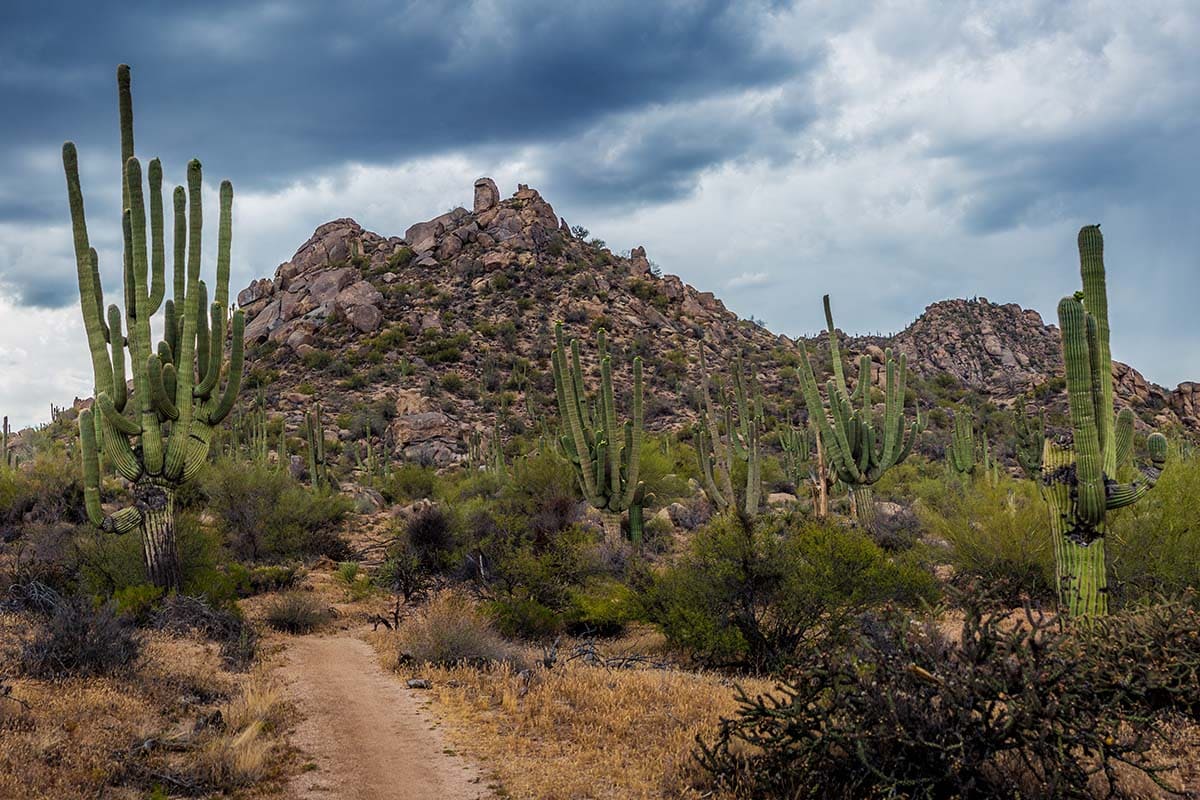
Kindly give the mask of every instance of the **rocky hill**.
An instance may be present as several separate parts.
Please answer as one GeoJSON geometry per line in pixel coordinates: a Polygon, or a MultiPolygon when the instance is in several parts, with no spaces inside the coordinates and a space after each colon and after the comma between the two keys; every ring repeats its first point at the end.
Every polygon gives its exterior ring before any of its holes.
{"type": "MultiPolygon", "coordinates": [[[[695,418],[698,348],[702,342],[713,364],[740,352],[759,365],[770,414],[795,418],[800,407],[794,370],[798,357],[795,342],[733,314],[710,292],[701,292],[674,275],[659,275],[642,247],[620,256],[559,217],[537,191],[523,185],[505,200],[491,179],[476,181],[473,209],[457,208],[389,238],[366,230],[349,218],[324,223],[272,277],[255,281],[237,296],[248,317],[247,403],[260,388],[270,412],[284,415],[289,431],[299,428],[305,408],[317,397],[328,409],[343,443],[368,436],[387,443],[397,456],[444,465],[464,459],[470,431],[489,431],[498,417],[510,434],[537,427],[555,416],[550,360],[554,323],[563,320],[568,334],[589,342],[601,326],[609,330],[617,381],[628,378],[627,357],[641,354],[647,374],[647,425],[654,430],[675,427],[695,418]]],[[[1045,325],[1036,312],[981,299],[939,301],[895,338],[845,337],[845,347],[881,363],[885,346],[907,353],[922,406],[941,402],[926,386],[935,380],[1001,406],[1025,397],[1053,406],[1061,401],[1061,358],[1056,327],[1045,325]]],[[[1147,424],[1200,430],[1196,383],[1170,390],[1148,383],[1134,368],[1116,365],[1119,397],[1147,424]]]]}

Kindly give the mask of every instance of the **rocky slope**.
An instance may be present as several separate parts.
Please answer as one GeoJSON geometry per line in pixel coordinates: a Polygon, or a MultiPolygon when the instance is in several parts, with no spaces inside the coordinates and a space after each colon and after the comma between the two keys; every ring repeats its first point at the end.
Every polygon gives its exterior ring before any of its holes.
{"type": "MultiPolygon", "coordinates": [[[[617,381],[627,380],[629,355],[642,355],[647,371],[647,425],[653,429],[673,428],[694,418],[700,343],[715,364],[740,351],[759,365],[770,413],[783,419],[800,413],[794,368],[798,361],[796,343],[732,314],[711,292],[701,292],[673,275],[658,276],[642,247],[622,256],[575,234],[536,190],[522,185],[512,197],[503,200],[493,180],[476,181],[473,209],[457,208],[390,238],[365,230],[350,218],[324,223],[272,277],[253,282],[237,296],[248,317],[248,385],[261,389],[270,410],[285,417],[289,431],[298,430],[305,407],[316,397],[328,408],[342,443],[371,436],[403,457],[445,465],[463,459],[471,430],[489,431],[498,417],[510,434],[537,427],[555,416],[550,361],[554,323],[564,321],[568,334],[589,341],[600,326],[609,330],[617,381]]],[[[878,366],[887,345],[908,354],[922,405],[939,402],[921,387],[946,372],[966,391],[1003,406],[1032,395],[1051,405],[1061,402],[1053,377],[1062,374],[1057,331],[1032,311],[979,299],[936,302],[894,339],[845,337],[849,351],[870,353],[878,366]]],[[[1132,367],[1115,365],[1120,402],[1131,405],[1146,424],[1200,430],[1199,385],[1187,383],[1172,391],[1149,383],[1132,367]]]]}

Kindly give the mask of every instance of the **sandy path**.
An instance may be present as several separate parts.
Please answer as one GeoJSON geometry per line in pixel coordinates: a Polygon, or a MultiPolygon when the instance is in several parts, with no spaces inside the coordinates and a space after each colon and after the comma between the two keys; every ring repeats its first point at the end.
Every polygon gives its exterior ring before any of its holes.
{"type": "Polygon", "coordinates": [[[493,797],[480,771],[458,756],[449,753],[440,731],[433,729],[432,719],[419,708],[419,692],[407,689],[396,677],[387,675],[377,663],[373,649],[363,641],[346,634],[327,637],[296,637],[290,641],[280,674],[287,684],[289,697],[297,703],[305,717],[295,730],[293,741],[319,769],[303,772],[291,781],[288,796],[297,800],[427,800],[480,800],[493,797]]]}

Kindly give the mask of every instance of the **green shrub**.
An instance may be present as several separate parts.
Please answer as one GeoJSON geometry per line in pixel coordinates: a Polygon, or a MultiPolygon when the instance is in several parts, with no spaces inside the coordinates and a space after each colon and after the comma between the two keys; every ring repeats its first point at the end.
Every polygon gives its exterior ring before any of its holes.
{"type": "Polygon", "coordinates": [[[249,464],[222,460],[211,465],[203,477],[204,490],[209,500],[209,510],[216,516],[233,552],[238,558],[251,561],[293,559],[305,556],[325,555],[337,559],[344,556],[346,548],[333,530],[350,510],[352,502],[349,498],[326,491],[312,491],[286,473],[267,465],[249,464]]]}
{"type": "Polygon", "coordinates": [[[1118,598],[1128,603],[1159,593],[1173,595],[1190,588],[1200,587],[1200,456],[1173,456],[1155,487],[1136,503],[1113,514],[1106,544],[1111,576],[1110,588],[1118,598]]]}
{"type": "Polygon", "coordinates": [[[302,634],[310,632],[323,625],[328,620],[328,609],[317,597],[310,593],[299,591],[290,591],[277,596],[267,603],[264,612],[265,623],[278,630],[294,634],[302,634]]]}
{"type": "Polygon", "coordinates": [[[19,470],[0,468],[0,534],[6,526],[22,525],[29,522],[51,524],[60,522],[81,523],[86,521],[83,502],[83,493],[78,464],[69,459],[60,446],[47,451],[39,452],[29,464],[23,464],[19,470]]]}
{"type": "Polygon", "coordinates": [[[405,524],[405,537],[411,551],[418,559],[424,568],[432,572],[442,571],[450,566],[455,544],[451,517],[439,506],[429,506],[420,509],[409,518],[405,524]]]}
{"type": "Polygon", "coordinates": [[[163,588],[148,584],[137,584],[120,589],[114,594],[112,599],[119,613],[136,622],[140,623],[146,621],[150,616],[163,596],[163,588]]]}
{"type": "Polygon", "coordinates": [[[493,601],[487,604],[486,609],[493,617],[498,630],[505,636],[534,640],[549,639],[563,630],[563,621],[557,613],[530,597],[515,597],[493,601]]]}
{"type": "Polygon", "coordinates": [[[993,487],[986,480],[929,482],[921,485],[921,501],[916,504],[917,514],[927,533],[949,542],[951,560],[959,573],[980,578],[992,594],[1018,605],[1022,598],[1051,599],[1055,596],[1053,551],[1049,528],[1049,510],[1033,482],[1005,480],[993,487]]]}
{"type": "Polygon", "coordinates": [[[935,598],[937,586],[932,576],[916,567],[894,563],[864,533],[834,525],[762,519],[751,528],[730,514],[718,517],[693,537],[690,550],[675,564],[655,579],[645,600],[648,617],[660,627],[671,643],[687,650],[703,662],[761,670],[777,669],[790,661],[803,643],[838,635],[840,621],[869,607],[889,601],[910,605],[935,598]]]}
{"type": "Polygon", "coordinates": [[[383,488],[383,493],[390,502],[401,502],[429,498],[433,496],[436,482],[436,474],[433,468],[411,463],[405,463],[394,469],[390,480],[386,482],[383,488]]]}
{"type": "Polygon", "coordinates": [[[257,594],[291,588],[295,585],[299,577],[299,568],[295,565],[262,565],[248,570],[246,581],[250,594],[257,594]]]}
{"type": "Polygon", "coordinates": [[[584,586],[572,591],[570,595],[570,605],[566,613],[566,620],[572,633],[611,636],[621,633],[628,623],[638,618],[641,608],[638,595],[628,586],[612,577],[593,578],[584,586]]]}
{"type": "Polygon", "coordinates": [[[359,564],[356,562],[341,562],[338,566],[335,572],[335,578],[339,581],[348,586],[352,585],[357,581],[359,574],[359,564]]]}

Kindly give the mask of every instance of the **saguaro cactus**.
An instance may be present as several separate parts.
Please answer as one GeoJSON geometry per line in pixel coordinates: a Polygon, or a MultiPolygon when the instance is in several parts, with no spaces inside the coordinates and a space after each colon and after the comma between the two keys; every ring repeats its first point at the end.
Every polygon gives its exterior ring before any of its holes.
{"type": "Polygon", "coordinates": [[[1081,295],[1062,298],[1058,307],[1072,433],[1058,442],[1047,440],[1044,445],[1042,475],[1051,508],[1051,526],[1054,539],[1060,602],[1072,616],[1093,617],[1107,613],[1107,577],[1104,545],[1108,511],[1134,503],[1156,484],[1167,458],[1167,441],[1163,435],[1155,432],[1146,441],[1151,462],[1141,468],[1142,478],[1126,484],[1117,483],[1118,467],[1132,458],[1134,414],[1127,407],[1115,415],[1102,235],[1097,225],[1082,227],[1078,239],[1083,290],[1081,295]]]}
{"type": "Polygon", "coordinates": [[[1014,448],[1017,460],[1027,477],[1032,480],[1040,480],[1045,436],[1044,410],[1039,409],[1036,417],[1019,408],[1014,410],[1014,448]]]}
{"type": "Polygon", "coordinates": [[[0,436],[0,467],[14,467],[15,454],[9,448],[9,436],[10,432],[8,416],[4,416],[0,436]]]}
{"type": "Polygon", "coordinates": [[[633,362],[632,419],[625,421],[623,437],[617,418],[612,380],[611,359],[607,350],[606,332],[602,329],[597,333],[597,347],[601,371],[600,389],[597,396],[589,398],[585,390],[577,340],[571,339],[569,361],[562,323],[556,326],[556,344],[552,359],[558,407],[564,430],[563,447],[575,470],[577,479],[587,501],[603,513],[606,538],[620,538],[620,515],[628,510],[630,518],[630,536],[635,546],[640,546],[643,532],[643,508],[654,500],[639,479],[640,454],[644,434],[642,360],[637,356],[633,362]]]}
{"type": "Polygon", "coordinates": [[[306,439],[309,477],[312,488],[317,489],[328,485],[328,475],[325,451],[325,440],[324,425],[321,406],[319,402],[314,402],[304,418],[304,427],[306,439]]]}
{"type": "Polygon", "coordinates": [[[785,470],[796,485],[808,484],[813,503],[813,513],[819,520],[828,517],[829,499],[837,484],[837,478],[830,472],[825,454],[825,449],[813,423],[798,428],[784,427],[780,432],[780,444],[784,454],[785,470]]]}
{"type": "Polygon", "coordinates": [[[201,201],[202,175],[200,162],[192,159],[187,168],[187,188],[175,188],[174,287],[164,307],[164,339],[154,348],[150,322],[165,296],[165,247],[160,162],[156,159],[148,164],[150,240],[147,244],[147,217],[141,162],[135,157],[129,67],[117,68],[123,185],[124,284],[126,333],[122,335],[122,314],[116,305],[109,305],[106,319],[96,250],[90,247],[75,145],[65,142],[63,152],[82,313],[92,360],[95,394],[94,408],[79,415],[86,509],[91,522],[116,534],[140,529],[148,575],[153,584],[170,589],[179,586],[180,576],[174,524],[174,495],[178,486],[194,477],[206,460],[214,428],[229,415],[239,389],[243,365],[243,314],[233,313],[229,360],[222,359],[226,341],[233,187],[227,180],[221,184],[214,302],[209,309],[205,284],[200,279],[202,218],[201,201]],[[98,455],[101,450],[120,475],[133,485],[134,505],[106,516],[100,505],[98,455]],[[125,370],[126,350],[133,379],[133,393],[127,391],[125,370]],[[218,392],[224,370],[225,390],[218,392]]]}
{"type": "Polygon", "coordinates": [[[748,395],[741,357],[735,358],[733,401],[729,397],[726,386],[719,387],[723,406],[719,415],[713,401],[712,391],[702,343],[698,351],[701,370],[702,404],[697,453],[704,481],[703,488],[710,501],[720,510],[737,507],[749,517],[758,513],[761,494],[761,456],[759,440],[763,426],[761,398],[757,388],[757,380],[751,375],[748,395]],[[735,459],[746,463],[746,483],[740,506],[732,484],[733,464],[735,459]]]}
{"type": "Polygon", "coordinates": [[[822,399],[806,347],[800,341],[801,359],[800,376],[802,392],[809,415],[826,447],[830,465],[837,476],[849,489],[859,525],[869,528],[874,525],[875,508],[870,488],[887,470],[907,458],[920,431],[919,418],[910,424],[906,437],[903,410],[907,375],[906,358],[902,353],[896,361],[889,348],[885,356],[884,416],[881,427],[877,427],[872,410],[870,357],[865,355],[860,360],[857,385],[853,395],[848,391],[836,330],[832,318],[829,295],[823,297],[832,361],[833,377],[826,382],[826,400],[822,399]]]}
{"type": "Polygon", "coordinates": [[[977,459],[973,420],[968,412],[961,408],[953,414],[953,426],[951,434],[951,444],[947,451],[949,463],[956,473],[963,474],[973,474],[976,467],[977,459]]]}

